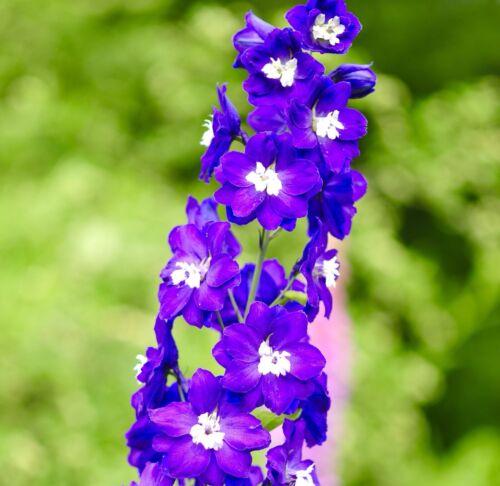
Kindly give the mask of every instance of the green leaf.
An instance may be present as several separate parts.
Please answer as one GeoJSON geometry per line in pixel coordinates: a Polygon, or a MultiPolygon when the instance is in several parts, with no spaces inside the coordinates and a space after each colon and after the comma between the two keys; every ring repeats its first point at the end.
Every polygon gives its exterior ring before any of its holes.
{"type": "Polygon", "coordinates": [[[303,305],[307,304],[307,295],[304,293],[290,290],[290,291],[285,292],[284,296],[281,303],[285,303],[291,301],[296,301],[303,305]]]}
{"type": "Polygon", "coordinates": [[[253,411],[253,415],[261,421],[262,425],[266,430],[271,431],[281,426],[285,419],[294,420],[300,417],[302,410],[300,409],[295,413],[291,415],[277,415],[273,413],[264,407],[261,407],[253,411]]]}

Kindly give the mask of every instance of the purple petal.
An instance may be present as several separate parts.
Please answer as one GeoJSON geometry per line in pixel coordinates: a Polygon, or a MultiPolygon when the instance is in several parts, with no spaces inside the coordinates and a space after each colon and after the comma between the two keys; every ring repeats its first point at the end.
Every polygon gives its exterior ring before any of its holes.
{"type": "Polygon", "coordinates": [[[215,359],[222,367],[226,368],[230,366],[232,360],[231,356],[227,353],[223,344],[220,340],[214,347],[212,350],[212,354],[215,359]]]}
{"type": "Polygon", "coordinates": [[[304,339],[307,335],[307,330],[308,324],[306,315],[302,312],[291,312],[293,313],[286,314],[274,320],[272,325],[275,330],[270,338],[269,342],[272,348],[275,349],[282,350],[286,346],[304,339]]]}
{"type": "Polygon", "coordinates": [[[194,297],[192,297],[184,309],[182,314],[187,323],[202,329],[204,322],[204,312],[196,305],[194,297]]]}
{"type": "Polygon", "coordinates": [[[266,230],[270,231],[275,230],[279,227],[283,220],[283,216],[279,214],[277,210],[275,210],[275,204],[273,200],[276,197],[268,197],[261,206],[257,209],[257,218],[259,222],[266,230]]]}
{"type": "Polygon", "coordinates": [[[171,448],[169,453],[166,457],[165,462],[170,475],[177,478],[188,478],[198,476],[205,471],[209,463],[211,455],[211,451],[205,449],[202,445],[193,443],[191,436],[187,436],[178,440],[171,448]]]}
{"type": "Polygon", "coordinates": [[[160,315],[163,320],[168,320],[177,316],[184,308],[187,304],[193,292],[191,288],[186,285],[178,286],[173,286],[166,283],[162,283],[159,288],[159,292],[158,296],[160,303],[160,315]]]}
{"type": "Polygon", "coordinates": [[[221,388],[218,379],[210,372],[199,368],[192,377],[191,384],[189,391],[189,399],[194,411],[198,416],[204,413],[210,413],[214,411],[217,405],[219,399],[221,388]]]}
{"type": "Polygon", "coordinates": [[[278,196],[272,197],[271,201],[274,211],[282,217],[285,218],[297,218],[306,216],[308,207],[307,198],[304,196],[291,196],[281,191],[278,196]]]}
{"type": "Polygon", "coordinates": [[[266,192],[257,192],[253,186],[252,187],[244,188],[239,189],[235,194],[232,203],[232,208],[235,216],[240,217],[247,217],[254,211],[262,204],[266,197],[266,192]]]}
{"type": "Polygon", "coordinates": [[[295,398],[297,398],[294,385],[295,383],[294,379],[291,380],[287,377],[277,377],[271,374],[262,377],[262,391],[264,398],[265,405],[276,414],[281,415],[289,408],[295,398]]]}
{"type": "Polygon", "coordinates": [[[207,237],[209,249],[211,254],[212,258],[216,257],[222,253],[226,247],[226,243],[228,235],[230,231],[230,224],[226,222],[213,222],[208,226],[207,237]]]}
{"type": "Polygon", "coordinates": [[[227,474],[237,477],[247,477],[249,473],[252,461],[252,458],[250,452],[237,451],[225,443],[224,446],[219,450],[215,452],[215,455],[220,468],[227,474]]]}
{"type": "Polygon", "coordinates": [[[323,369],[326,363],[325,359],[321,352],[315,347],[306,343],[297,343],[286,347],[286,349],[291,355],[289,359],[291,363],[291,369],[290,373],[297,378],[304,381],[311,379],[319,375],[323,369]]]}
{"type": "Polygon", "coordinates": [[[197,417],[187,402],[177,402],[162,408],[150,410],[149,415],[151,421],[161,427],[161,430],[170,437],[180,437],[184,435],[188,435],[193,425],[197,423],[197,417]]]}
{"type": "Polygon", "coordinates": [[[259,420],[249,414],[234,416],[221,419],[221,428],[225,433],[224,440],[233,448],[237,450],[256,450],[265,448],[269,445],[271,440],[270,435],[261,425],[259,420]]]}
{"type": "Polygon", "coordinates": [[[247,363],[251,363],[259,360],[258,349],[262,341],[252,328],[244,324],[235,324],[224,330],[222,341],[227,352],[234,358],[247,363]]]}
{"type": "Polygon", "coordinates": [[[209,286],[214,287],[219,287],[238,275],[239,273],[239,267],[237,263],[230,257],[226,255],[220,257],[214,262],[213,260],[207,275],[206,280],[209,286]]]}
{"type": "Polygon", "coordinates": [[[347,108],[340,111],[339,120],[344,126],[344,129],[340,130],[340,138],[343,140],[358,140],[367,134],[367,119],[358,110],[347,108]]]}
{"type": "Polygon", "coordinates": [[[220,287],[212,287],[204,280],[199,289],[194,290],[194,300],[196,305],[201,309],[207,311],[218,311],[223,308],[227,292],[227,289],[220,287]]]}
{"type": "Polygon", "coordinates": [[[228,183],[224,183],[224,185],[215,192],[214,196],[217,202],[224,205],[231,205],[233,200],[234,196],[238,190],[238,188],[228,183]]]}
{"type": "Polygon", "coordinates": [[[249,140],[244,151],[248,157],[256,162],[260,162],[267,167],[276,159],[277,151],[275,140],[274,136],[262,133],[254,136],[249,140]]]}
{"type": "Polygon", "coordinates": [[[234,360],[228,367],[224,376],[221,381],[222,387],[237,393],[247,393],[254,389],[258,384],[261,377],[260,373],[258,371],[258,366],[257,362],[250,363],[246,363],[242,361],[234,360]]]}
{"type": "Polygon", "coordinates": [[[248,123],[256,132],[271,131],[276,133],[280,133],[286,130],[287,126],[286,119],[286,115],[283,108],[279,106],[259,106],[248,115],[248,123]]]}
{"type": "Polygon", "coordinates": [[[224,472],[220,469],[215,458],[215,454],[211,454],[211,458],[209,464],[207,468],[203,474],[199,479],[204,484],[215,486],[223,486],[224,482],[225,476],[224,472]]]}
{"type": "Polygon", "coordinates": [[[170,447],[176,443],[177,439],[178,438],[172,438],[165,435],[156,435],[153,439],[152,446],[155,451],[162,453],[167,453],[170,449],[170,447]]]}
{"type": "Polygon", "coordinates": [[[343,109],[347,106],[351,92],[351,88],[350,84],[346,82],[334,83],[332,80],[331,85],[322,94],[316,108],[317,115],[323,116],[335,110],[339,110],[343,109]]]}
{"type": "Polygon", "coordinates": [[[177,227],[173,229],[169,236],[169,243],[173,252],[179,249],[187,253],[195,254],[200,260],[202,260],[207,257],[208,253],[207,254],[206,240],[195,225],[188,224],[188,225],[177,227]]]}
{"type": "Polygon", "coordinates": [[[246,178],[249,173],[255,170],[256,164],[256,160],[249,157],[249,156],[239,152],[230,152],[222,158],[222,168],[224,175],[229,182],[235,186],[240,187],[248,187],[252,185],[246,178]]]}
{"type": "Polygon", "coordinates": [[[309,191],[317,184],[320,179],[319,173],[316,167],[311,163],[305,160],[297,160],[294,164],[282,171],[278,172],[279,178],[283,186],[283,191],[292,196],[302,195],[309,191]]]}
{"type": "Polygon", "coordinates": [[[274,316],[273,311],[265,304],[260,302],[256,302],[251,305],[250,310],[248,316],[246,320],[246,324],[252,328],[256,333],[259,338],[263,341],[268,337],[271,332],[271,322],[274,316]]]}

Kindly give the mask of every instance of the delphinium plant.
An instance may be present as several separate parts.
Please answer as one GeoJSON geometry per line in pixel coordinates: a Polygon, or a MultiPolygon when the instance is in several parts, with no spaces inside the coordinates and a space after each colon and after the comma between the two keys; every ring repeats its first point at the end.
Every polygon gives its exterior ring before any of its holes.
{"type": "Polygon", "coordinates": [[[349,234],[357,200],[367,191],[364,177],[350,166],[359,153],[358,140],[367,133],[367,121],[359,111],[348,107],[349,99],[364,97],[375,89],[375,74],[367,65],[342,65],[326,75],[324,66],[310,53],[345,54],[362,27],[356,17],[347,10],[343,0],[311,0],[305,5],[295,6],[285,15],[291,27],[281,29],[268,24],[251,12],[246,15],[246,27],[233,37],[237,55],[234,67],[245,69],[249,75],[243,85],[253,109],[246,120],[255,133],[250,135],[242,126],[240,115],[228,98],[225,84],[217,88],[220,108],[214,108],[201,142],[207,149],[201,159],[201,179],[208,183],[214,176],[219,186],[213,197],[200,203],[190,196],[187,203],[187,224],[173,229],[168,238],[173,256],[160,273],[159,310],[155,325],[157,346],[148,349],[136,368],[140,389],[131,397],[137,420],[127,434],[130,464],[139,470],[141,486],[182,484],[209,485],[318,485],[318,471],[302,449],[320,445],[326,440],[327,413],[330,406],[323,354],[309,342],[308,329],[322,307],[327,318],[332,312],[331,290],[340,274],[336,250],[329,247],[329,235],[341,240],[349,234]],[[190,378],[183,375],[178,364],[178,353],[171,329],[180,317],[191,326],[212,328],[220,337],[211,354],[225,371],[221,377],[199,368],[190,378]],[[286,232],[294,231],[298,218],[307,218],[309,241],[303,251],[297,251],[297,262],[288,274],[277,260],[266,260],[266,251],[286,232]],[[255,221],[259,228],[259,253],[256,261],[242,266],[236,261],[242,250],[232,231],[232,225],[247,225],[255,221]],[[271,448],[270,429],[282,427],[285,442],[271,448]],[[253,451],[266,450],[266,470],[252,463],[253,451]],[[220,221],[217,206],[225,206],[227,222],[220,221]]]}

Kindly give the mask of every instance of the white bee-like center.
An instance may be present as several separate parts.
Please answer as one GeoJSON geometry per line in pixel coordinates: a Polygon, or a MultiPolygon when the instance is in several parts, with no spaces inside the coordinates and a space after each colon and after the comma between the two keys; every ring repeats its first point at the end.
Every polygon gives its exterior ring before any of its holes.
{"type": "Polygon", "coordinates": [[[174,285],[184,284],[191,288],[199,288],[208,271],[210,264],[210,257],[198,264],[183,262],[177,262],[176,265],[177,269],[172,272],[170,276],[174,285]]]}
{"type": "Polygon", "coordinates": [[[269,79],[279,80],[283,87],[289,87],[293,86],[297,69],[298,63],[297,59],[293,58],[283,63],[280,59],[275,59],[271,58],[269,63],[265,65],[262,69],[262,71],[266,76],[269,79]]]}
{"type": "Polygon", "coordinates": [[[327,287],[335,287],[337,279],[340,277],[340,263],[335,255],[332,259],[319,262],[315,265],[314,272],[317,275],[325,278],[327,287]]]}
{"type": "Polygon", "coordinates": [[[334,46],[340,43],[338,36],[342,35],[345,32],[346,28],[343,24],[340,23],[340,18],[336,16],[330,19],[326,23],[326,17],[324,14],[320,14],[315,18],[315,23],[312,28],[312,32],[313,36],[316,41],[320,40],[329,42],[330,46],[334,46]]]}
{"type": "Polygon", "coordinates": [[[262,192],[266,191],[268,195],[277,196],[280,192],[282,188],[282,184],[278,176],[278,175],[272,167],[266,169],[262,163],[257,162],[255,171],[248,173],[246,177],[246,180],[254,185],[257,192],[262,192]]]}
{"type": "Polygon", "coordinates": [[[288,358],[292,355],[288,352],[284,351],[282,352],[274,351],[267,342],[263,342],[259,348],[260,362],[259,360],[258,370],[261,375],[265,375],[272,374],[278,377],[283,376],[290,372],[291,364],[288,358]]]}
{"type": "Polygon", "coordinates": [[[312,477],[312,473],[315,467],[315,465],[313,464],[310,466],[305,470],[295,472],[295,486],[314,486],[314,482],[312,477]]]}
{"type": "Polygon", "coordinates": [[[194,444],[201,444],[206,450],[219,450],[223,445],[223,441],[225,433],[221,431],[220,423],[220,419],[215,412],[211,414],[205,413],[198,417],[198,423],[191,427],[190,434],[194,444]]]}
{"type": "Polygon", "coordinates": [[[203,125],[203,126],[206,130],[203,134],[200,143],[202,146],[209,147],[211,143],[214,138],[213,121],[213,116],[210,116],[210,118],[206,119],[203,125]]]}
{"type": "Polygon", "coordinates": [[[340,130],[343,130],[345,127],[339,120],[340,111],[335,110],[324,117],[315,117],[314,122],[314,129],[318,136],[323,138],[327,137],[332,140],[336,140],[340,135],[340,130]]]}
{"type": "Polygon", "coordinates": [[[137,361],[138,361],[136,365],[134,367],[134,371],[136,372],[136,376],[138,383],[142,384],[143,383],[138,380],[138,378],[142,371],[143,366],[147,363],[148,359],[143,355],[140,354],[136,356],[137,361]]]}

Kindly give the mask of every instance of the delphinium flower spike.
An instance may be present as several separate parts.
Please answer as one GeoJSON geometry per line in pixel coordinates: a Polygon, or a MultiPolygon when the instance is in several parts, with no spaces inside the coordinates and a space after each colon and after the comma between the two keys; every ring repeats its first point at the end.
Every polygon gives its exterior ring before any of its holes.
{"type": "Polygon", "coordinates": [[[322,308],[328,318],[335,309],[331,291],[341,273],[337,250],[331,247],[332,238],[342,240],[350,233],[357,203],[366,192],[366,179],[352,167],[359,152],[359,141],[367,132],[367,119],[348,104],[375,91],[376,77],[370,65],[342,64],[326,76],[324,67],[311,53],[341,54],[346,52],[362,28],[357,18],[347,10],[344,0],[309,0],[306,4],[293,7],[286,15],[290,27],[278,29],[249,11],[244,28],[236,33],[233,40],[237,55],[234,67],[246,70],[241,83],[252,106],[247,121],[254,133],[245,132],[239,112],[229,100],[225,83],[217,87],[218,103],[206,125],[200,141],[207,148],[201,159],[200,178],[208,183],[214,176],[218,186],[213,196],[199,202],[190,195],[186,205],[187,222],[171,231],[168,240],[172,255],[160,274],[158,315],[155,324],[156,346],[148,348],[135,367],[140,389],[131,397],[136,419],[126,436],[130,450],[129,463],[138,470],[139,486],[189,485],[234,486],[305,486],[318,485],[321,474],[302,448],[321,445],[327,438],[327,414],[331,404],[324,370],[326,362],[320,350],[309,342],[309,328],[322,308]],[[224,371],[220,377],[200,368],[189,378],[178,365],[178,352],[172,333],[173,326],[183,326],[182,320],[197,327],[208,327],[220,337],[211,354],[224,371]],[[286,233],[296,229],[298,219],[306,219],[309,240],[304,249],[296,251],[296,263],[288,273],[278,260],[266,258],[268,247],[286,239],[286,233]],[[259,252],[254,262],[238,262],[242,248],[232,232],[233,226],[256,225],[259,229],[259,252]],[[286,442],[270,448],[270,430],[282,426],[286,442]],[[267,464],[253,464],[254,451],[266,450],[267,464]],[[218,204],[224,206],[228,221],[219,220],[218,204]]]}

